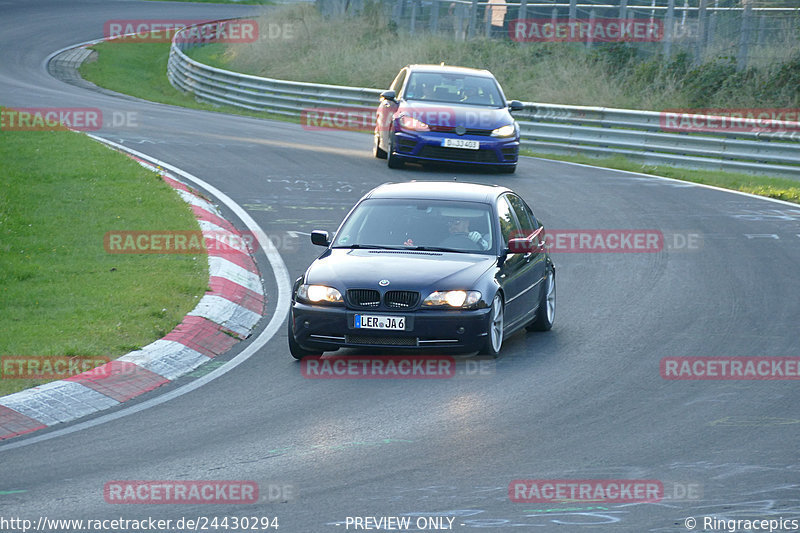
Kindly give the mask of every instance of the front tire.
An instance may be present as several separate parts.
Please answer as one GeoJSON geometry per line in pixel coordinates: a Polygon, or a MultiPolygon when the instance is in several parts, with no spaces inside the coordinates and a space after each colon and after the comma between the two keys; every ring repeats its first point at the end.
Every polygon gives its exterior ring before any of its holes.
{"type": "Polygon", "coordinates": [[[288,341],[290,353],[294,358],[299,360],[308,356],[320,356],[323,352],[320,350],[310,350],[305,348],[298,344],[293,333],[292,320],[291,315],[288,321],[288,341]]]}
{"type": "Polygon", "coordinates": [[[536,319],[525,328],[529,331],[548,331],[552,328],[554,321],[556,306],[556,291],[555,270],[551,264],[548,271],[545,288],[541,295],[536,319]]]}
{"type": "Polygon", "coordinates": [[[403,168],[404,164],[403,160],[395,154],[394,146],[394,142],[390,139],[388,148],[387,153],[387,163],[389,168],[394,169],[399,169],[403,168]]]}
{"type": "Polygon", "coordinates": [[[380,135],[376,132],[374,135],[373,154],[376,158],[381,159],[387,159],[387,152],[380,147],[380,135]]]}
{"type": "Polygon", "coordinates": [[[489,333],[484,346],[479,353],[482,355],[489,355],[497,357],[502,347],[503,339],[504,313],[504,305],[502,297],[499,293],[494,296],[490,313],[490,322],[489,333]]]}

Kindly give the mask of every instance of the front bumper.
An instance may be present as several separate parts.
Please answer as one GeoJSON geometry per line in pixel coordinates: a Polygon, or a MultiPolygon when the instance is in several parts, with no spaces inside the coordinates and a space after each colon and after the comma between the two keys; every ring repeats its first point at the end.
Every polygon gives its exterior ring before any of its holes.
{"type": "Polygon", "coordinates": [[[325,350],[335,350],[342,347],[365,348],[432,349],[467,351],[477,350],[482,347],[488,334],[490,323],[489,316],[491,308],[469,310],[443,310],[421,309],[401,313],[379,310],[355,310],[342,307],[314,306],[294,301],[291,311],[292,330],[297,342],[304,347],[325,350]],[[354,318],[356,314],[406,317],[406,329],[402,331],[354,328],[354,318]]]}
{"type": "Polygon", "coordinates": [[[411,133],[404,131],[395,132],[395,153],[403,159],[409,160],[437,162],[463,163],[492,166],[512,166],[517,163],[519,151],[519,139],[515,138],[502,139],[495,137],[479,135],[471,135],[455,136],[451,134],[437,133],[411,133]],[[444,138],[456,138],[466,140],[475,140],[481,142],[478,150],[443,147],[442,143],[444,138]]]}

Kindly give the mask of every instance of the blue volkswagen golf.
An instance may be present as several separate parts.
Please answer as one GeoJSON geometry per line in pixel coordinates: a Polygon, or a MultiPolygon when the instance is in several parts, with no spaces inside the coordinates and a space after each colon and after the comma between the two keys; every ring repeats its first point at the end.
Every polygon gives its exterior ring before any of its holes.
{"type": "Polygon", "coordinates": [[[376,157],[387,160],[390,168],[401,168],[405,162],[429,163],[444,162],[478,165],[513,174],[516,169],[520,142],[519,127],[510,112],[523,109],[523,104],[515,100],[507,102],[499,84],[490,71],[440,65],[410,65],[401,70],[388,90],[383,92],[377,111],[373,153],[376,157]]]}
{"type": "Polygon", "coordinates": [[[399,348],[407,349],[432,348],[498,355],[505,337],[522,328],[545,331],[553,326],[556,299],[555,268],[545,247],[544,228],[523,199],[506,187],[454,182],[410,182],[382,185],[366,194],[349,213],[333,237],[325,231],[312,231],[311,242],[326,249],[294,284],[288,334],[290,352],[296,359],[344,347],[399,348]]]}

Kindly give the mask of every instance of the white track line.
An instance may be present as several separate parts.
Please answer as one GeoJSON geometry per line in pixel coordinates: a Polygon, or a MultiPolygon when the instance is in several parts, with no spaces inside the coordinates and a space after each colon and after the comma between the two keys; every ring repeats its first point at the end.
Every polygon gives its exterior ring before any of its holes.
{"type": "MultiPolygon", "coordinates": [[[[716,186],[661,176],[632,171],[622,170],[606,167],[597,166],[588,164],[572,162],[533,156],[522,156],[527,158],[550,162],[570,165],[601,170],[606,170],[611,172],[628,174],[689,185],[745,196],[751,198],[773,202],[797,208],[799,204],[782,200],[731,189],[728,189],[716,186]]],[[[791,180],[791,178],[781,178],[784,179],[791,180]]]]}

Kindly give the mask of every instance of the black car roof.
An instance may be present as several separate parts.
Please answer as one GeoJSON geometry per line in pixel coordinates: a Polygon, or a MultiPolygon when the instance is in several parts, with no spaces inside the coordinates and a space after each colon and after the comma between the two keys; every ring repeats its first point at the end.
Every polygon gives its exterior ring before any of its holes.
{"type": "Polygon", "coordinates": [[[498,196],[506,192],[512,192],[507,187],[454,181],[411,181],[400,183],[389,183],[381,185],[369,192],[365,197],[374,198],[405,198],[471,201],[485,203],[493,203],[498,196]]]}

